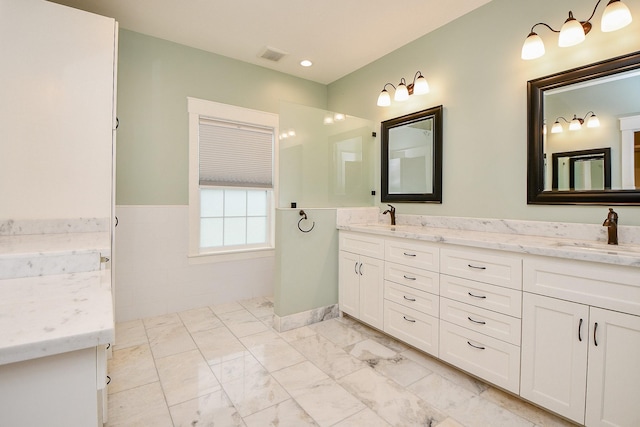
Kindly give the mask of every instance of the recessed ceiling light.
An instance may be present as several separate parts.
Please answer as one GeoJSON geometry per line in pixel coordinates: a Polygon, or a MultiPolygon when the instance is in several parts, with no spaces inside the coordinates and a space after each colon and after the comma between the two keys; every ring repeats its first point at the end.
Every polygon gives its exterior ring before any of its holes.
{"type": "Polygon", "coordinates": [[[304,67],[309,67],[313,65],[313,63],[309,60],[305,60],[307,59],[300,61],[300,65],[304,67]]]}

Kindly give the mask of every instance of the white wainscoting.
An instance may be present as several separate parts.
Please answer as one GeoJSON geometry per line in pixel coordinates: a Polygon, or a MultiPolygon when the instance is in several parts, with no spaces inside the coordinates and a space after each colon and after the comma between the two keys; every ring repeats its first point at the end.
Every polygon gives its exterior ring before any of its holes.
{"type": "Polygon", "coordinates": [[[122,206],[115,207],[119,223],[116,229],[116,242],[114,254],[115,286],[115,303],[116,321],[120,322],[245,299],[273,295],[274,269],[274,256],[212,263],[190,263],[187,256],[188,242],[188,206],[122,206]]]}

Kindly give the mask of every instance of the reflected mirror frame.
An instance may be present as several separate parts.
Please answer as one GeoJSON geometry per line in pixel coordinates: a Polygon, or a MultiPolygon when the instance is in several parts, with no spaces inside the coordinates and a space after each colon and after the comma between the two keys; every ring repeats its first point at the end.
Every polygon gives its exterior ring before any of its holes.
{"type": "Polygon", "coordinates": [[[443,106],[441,105],[381,122],[381,202],[405,202],[442,203],[442,162],[443,132],[443,106]],[[389,130],[393,128],[424,120],[432,117],[434,121],[433,138],[433,161],[432,176],[433,188],[431,193],[397,193],[389,194],[388,176],[389,170],[389,130]]]}
{"type": "Polygon", "coordinates": [[[544,191],[544,184],[543,120],[544,114],[543,109],[544,91],[634,70],[640,68],[640,51],[629,54],[528,81],[527,88],[528,111],[527,116],[527,204],[601,205],[640,205],[640,190],[592,190],[570,191],[544,191]]]}

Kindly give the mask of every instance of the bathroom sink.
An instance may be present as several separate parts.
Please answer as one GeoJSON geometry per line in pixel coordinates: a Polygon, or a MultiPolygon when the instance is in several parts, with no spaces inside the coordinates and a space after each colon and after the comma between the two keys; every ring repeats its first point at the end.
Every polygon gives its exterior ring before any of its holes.
{"type": "Polygon", "coordinates": [[[603,243],[559,243],[557,246],[561,248],[573,249],[606,254],[640,257],[640,246],[622,245],[610,245],[603,243]]]}

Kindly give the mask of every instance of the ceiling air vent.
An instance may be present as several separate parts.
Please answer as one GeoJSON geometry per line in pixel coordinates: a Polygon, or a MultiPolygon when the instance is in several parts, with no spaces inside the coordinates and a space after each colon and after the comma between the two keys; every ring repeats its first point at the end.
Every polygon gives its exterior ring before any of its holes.
{"type": "Polygon", "coordinates": [[[277,62],[287,55],[288,53],[272,47],[266,46],[261,51],[259,55],[260,58],[266,59],[270,61],[277,62]]]}

